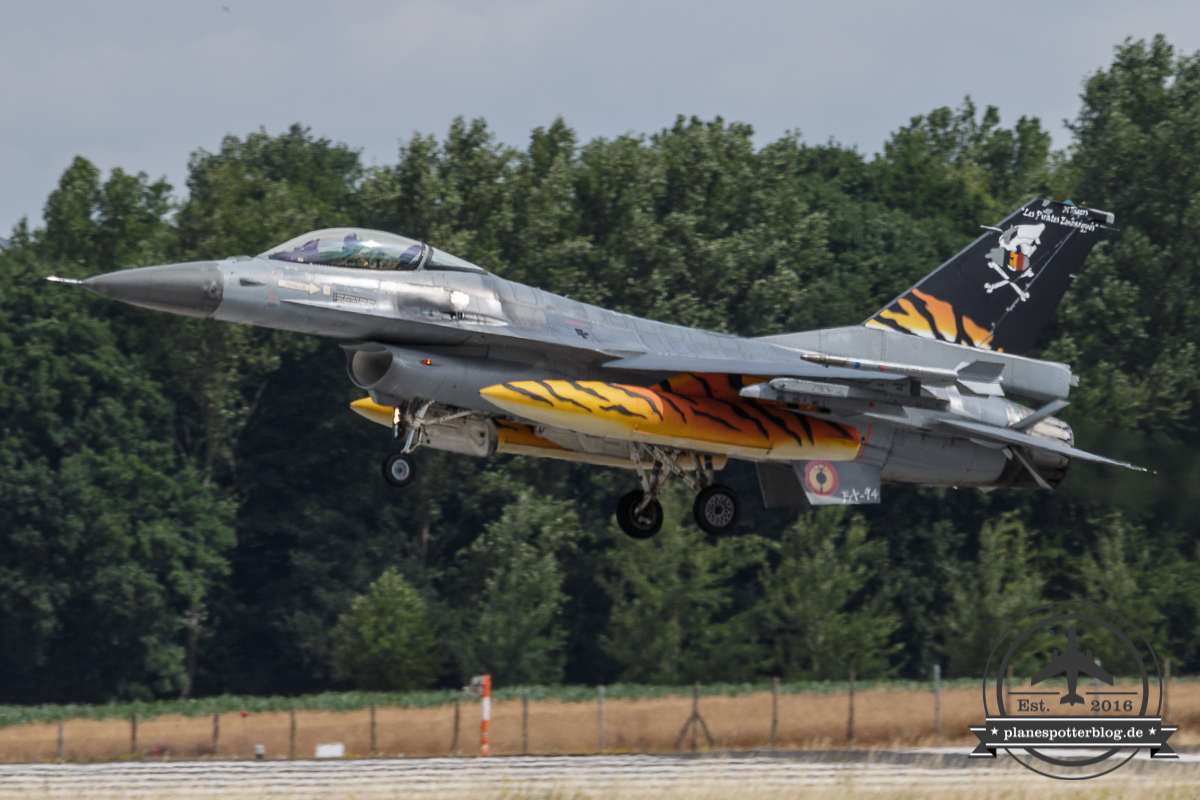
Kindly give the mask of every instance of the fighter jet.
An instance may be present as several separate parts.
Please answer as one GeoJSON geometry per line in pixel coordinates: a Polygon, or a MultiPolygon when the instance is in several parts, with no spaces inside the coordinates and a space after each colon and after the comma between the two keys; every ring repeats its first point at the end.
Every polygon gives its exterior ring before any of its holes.
{"type": "Polygon", "coordinates": [[[1053,649],[1051,662],[1032,676],[1030,683],[1034,685],[1059,674],[1066,672],[1068,694],[1059,699],[1060,704],[1081,704],[1086,701],[1076,692],[1078,675],[1082,673],[1111,685],[1115,682],[1113,677],[1096,663],[1089,649],[1085,655],[1078,650],[1075,626],[1070,626],[1068,632],[1068,642],[1066,650],[1060,655],[1059,650],[1053,649]]]}
{"type": "Polygon", "coordinates": [[[415,450],[425,447],[485,457],[498,453],[545,457],[631,470],[639,483],[616,505],[617,522],[628,536],[647,539],[664,522],[657,495],[668,478],[677,478],[697,493],[693,510],[697,524],[712,535],[728,534],[739,521],[740,498],[717,478],[731,458],[755,462],[764,503],[769,507],[879,503],[883,482],[962,488],[1024,487],[1050,489],[1062,481],[1071,458],[1138,468],[1076,449],[1070,427],[1056,417],[1077,380],[1066,365],[1026,356],[1113,214],[1065,203],[1030,201],[860,325],[755,338],[692,329],[610,311],[508,280],[423,242],[381,231],[342,227],[306,233],[258,255],[136,268],[73,281],[97,294],[154,310],[337,338],[345,352],[349,379],[366,394],[351,407],[365,418],[390,428],[401,447],[383,461],[384,478],[399,488],[413,482],[415,450]],[[1014,292],[996,290],[997,259],[1014,292]]]}

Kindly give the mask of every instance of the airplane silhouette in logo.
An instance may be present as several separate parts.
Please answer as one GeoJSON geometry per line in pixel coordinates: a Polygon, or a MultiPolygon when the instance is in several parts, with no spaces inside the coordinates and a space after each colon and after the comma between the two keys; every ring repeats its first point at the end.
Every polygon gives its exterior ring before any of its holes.
{"type": "Polygon", "coordinates": [[[1031,677],[1031,685],[1035,685],[1046,679],[1066,672],[1068,693],[1059,700],[1060,704],[1081,704],[1086,701],[1076,692],[1078,676],[1082,673],[1111,685],[1115,682],[1112,676],[1095,663],[1090,648],[1085,655],[1077,649],[1075,626],[1070,626],[1068,632],[1068,641],[1066,650],[1060,654],[1057,648],[1052,651],[1052,658],[1051,662],[1031,677]]]}

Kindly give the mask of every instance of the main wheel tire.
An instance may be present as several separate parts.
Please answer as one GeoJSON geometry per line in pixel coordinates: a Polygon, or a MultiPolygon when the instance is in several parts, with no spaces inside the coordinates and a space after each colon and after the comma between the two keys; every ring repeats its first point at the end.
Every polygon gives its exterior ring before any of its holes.
{"type": "Polygon", "coordinates": [[[727,534],[735,528],[740,516],[740,501],[735,491],[726,485],[715,484],[705,488],[698,493],[693,506],[694,519],[699,527],[710,534],[717,535],[727,534]]]}
{"type": "Polygon", "coordinates": [[[641,540],[653,537],[661,529],[663,521],[663,512],[661,504],[655,499],[650,501],[640,514],[635,515],[635,510],[644,497],[644,492],[640,490],[635,490],[626,494],[619,500],[617,508],[617,521],[623,532],[632,538],[641,540]]]}
{"type": "Polygon", "coordinates": [[[383,460],[382,471],[384,479],[392,486],[398,488],[405,488],[414,480],[416,473],[416,467],[413,458],[409,455],[401,453],[392,453],[383,460]]]}

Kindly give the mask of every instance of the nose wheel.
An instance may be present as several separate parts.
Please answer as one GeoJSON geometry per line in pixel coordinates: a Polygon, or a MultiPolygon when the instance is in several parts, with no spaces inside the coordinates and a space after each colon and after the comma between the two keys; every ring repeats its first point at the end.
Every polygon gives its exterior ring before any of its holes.
{"type": "Polygon", "coordinates": [[[736,492],[729,487],[721,484],[713,484],[704,488],[697,494],[693,507],[694,520],[701,529],[712,535],[724,535],[736,528],[740,515],[740,503],[736,492]]]}
{"type": "Polygon", "coordinates": [[[415,460],[410,455],[400,452],[389,454],[382,462],[382,471],[384,479],[392,486],[398,488],[405,488],[412,482],[416,474],[415,460]]]}

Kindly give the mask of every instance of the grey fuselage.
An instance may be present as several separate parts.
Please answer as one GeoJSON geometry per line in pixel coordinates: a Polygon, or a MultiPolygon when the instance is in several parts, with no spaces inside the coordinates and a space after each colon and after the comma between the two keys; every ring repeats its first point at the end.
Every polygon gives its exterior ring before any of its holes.
{"type": "MultiPolygon", "coordinates": [[[[512,380],[524,370],[531,376],[652,382],[645,373],[625,374],[601,367],[607,361],[648,352],[748,360],[768,360],[783,348],[766,343],[639,318],[590,305],[497,277],[489,273],[444,270],[380,271],[319,266],[307,268],[285,262],[257,258],[217,262],[223,277],[223,297],[212,318],[355,341],[392,345],[498,363],[497,367],[478,366],[487,374],[499,369],[512,380]]],[[[477,394],[480,389],[497,381],[481,375],[479,382],[438,400],[452,406],[491,412],[496,410],[477,394]]]]}
{"type": "MultiPolygon", "coordinates": [[[[614,312],[510,281],[480,270],[374,270],[301,264],[259,257],[135,269],[101,276],[83,282],[98,293],[146,307],[343,340],[351,380],[382,406],[395,405],[419,398],[447,407],[497,416],[497,409],[479,394],[487,385],[522,380],[595,380],[647,386],[681,370],[640,371],[606,368],[606,362],[647,354],[715,359],[751,364],[798,360],[800,351],[818,345],[823,352],[862,357],[904,352],[911,362],[950,367],[979,355],[970,348],[858,327],[756,339],[688,328],[614,312]],[[136,285],[142,294],[121,287],[136,285]]],[[[1004,448],[936,430],[935,421],[946,414],[1006,426],[1032,412],[1002,397],[976,397],[947,386],[922,390],[939,402],[936,409],[901,409],[903,425],[890,424],[887,413],[827,415],[870,434],[865,459],[880,467],[883,480],[946,486],[1023,485],[1004,448]]],[[[1004,365],[1007,384],[1036,399],[1065,395],[1070,378],[1064,366],[989,352],[1004,365]]]]}

